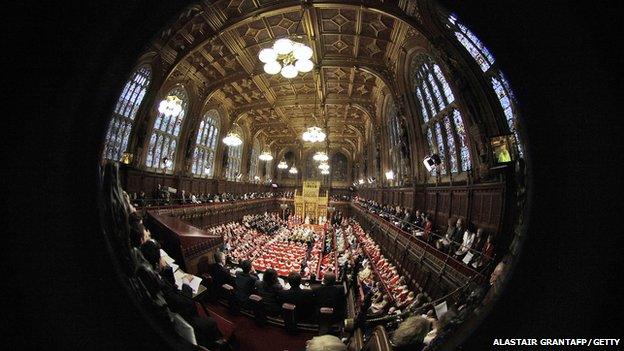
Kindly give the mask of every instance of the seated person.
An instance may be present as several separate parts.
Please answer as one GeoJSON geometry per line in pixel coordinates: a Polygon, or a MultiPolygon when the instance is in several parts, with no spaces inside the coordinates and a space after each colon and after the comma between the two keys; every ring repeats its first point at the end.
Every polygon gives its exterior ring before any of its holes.
{"type": "Polygon", "coordinates": [[[214,252],[214,261],[216,262],[210,264],[208,268],[209,273],[212,277],[213,283],[217,289],[220,289],[223,284],[228,284],[232,286],[235,286],[234,278],[231,275],[229,271],[225,268],[226,258],[225,254],[220,251],[214,252]]]}
{"type": "Polygon", "coordinates": [[[235,278],[235,286],[236,284],[235,296],[240,305],[247,308],[249,307],[249,297],[254,291],[255,285],[258,280],[258,278],[253,270],[251,260],[243,260],[240,265],[242,271],[237,271],[235,278]]]}
{"type": "Polygon", "coordinates": [[[454,238],[456,229],[454,221],[450,218],[449,218],[447,223],[448,223],[447,231],[444,237],[441,238],[436,241],[436,248],[439,250],[446,251],[450,248],[454,238]]]}
{"type": "Polygon", "coordinates": [[[473,228],[468,228],[463,234],[462,242],[460,246],[456,251],[454,256],[459,257],[465,255],[471,248],[474,242],[476,234],[475,234],[474,230],[470,230],[473,228]]]}
{"type": "Polygon", "coordinates": [[[314,288],[313,292],[316,304],[317,311],[324,307],[329,307],[334,309],[334,315],[341,315],[343,310],[345,299],[342,286],[336,286],[336,277],[334,273],[329,272],[324,275],[322,285],[314,288]]]}
{"type": "Polygon", "coordinates": [[[419,351],[423,349],[423,340],[431,328],[431,322],[420,316],[412,316],[400,323],[390,340],[393,347],[392,349],[396,351],[419,351]]]}
{"type": "Polygon", "coordinates": [[[309,303],[311,295],[310,291],[302,290],[300,286],[301,282],[301,277],[299,273],[295,272],[290,272],[287,279],[291,289],[280,291],[278,295],[281,302],[285,303],[289,303],[295,305],[298,318],[301,319],[311,314],[309,308],[309,303]]]}
{"type": "Polygon", "coordinates": [[[278,315],[281,311],[281,305],[279,302],[278,294],[284,289],[279,282],[277,272],[273,269],[267,269],[264,273],[262,281],[256,281],[255,288],[258,295],[262,297],[262,301],[265,308],[265,312],[269,315],[278,315]]]}
{"type": "Polygon", "coordinates": [[[488,264],[492,259],[494,255],[494,251],[493,236],[492,234],[488,235],[485,243],[480,254],[475,258],[473,260],[471,265],[475,268],[480,268],[488,264]]]}
{"type": "Polygon", "coordinates": [[[397,306],[397,308],[402,310],[406,308],[412,304],[415,300],[415,293],[412,291],[410,291],[405,298],[405,299],[398,301],[396,308],[397,306]]]}
{"type": "Polygon", "coordinates": [[[375,315],[383,313],[386,308],[388,307],[389,303],[389,296],[385,293],[381,298],[371,304],[371,306],[369,309],[369,313],[375,315]]]}
{"type": "Polygon", "coordinates": [[[331,335],[323,335],[314,337],[306,342],[306,346],[305,351],[347,351],[347,347],[338,337],[331,335]]]}
{"type": "Polygon", "coordinates": [[[439,332],[443,331],[446,326],[456,317],[456,313],[452,310],[450,310],[445,313],[438,319],[434,319],[432,324],[432,328],[429,332],[425,337],[423,341],[424,345],[429,345],[433,339],[435,339],[439,333],[439,332]]]}

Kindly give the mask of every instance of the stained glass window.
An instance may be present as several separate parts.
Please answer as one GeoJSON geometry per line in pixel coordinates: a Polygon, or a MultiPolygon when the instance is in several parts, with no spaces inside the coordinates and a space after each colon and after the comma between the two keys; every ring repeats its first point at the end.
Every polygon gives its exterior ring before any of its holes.
{"type": "Polygon", "coordinates": [[[178,114],[172,115],[166,115],[159,112],[154,123],[146,160],[146,166],[150,168],[163,169],[170,171],[174,168],[175,162],[175,155],[180,129],[185,117],[188,103],[188,98],[185,89],[181,86],[177,86],[170,91],[166,96],[174,96],[181,101],[181,108],[178,114]],[[167,157],[168,163],[162,162],[167,157]]]}
{"type": "Polygon", "coordinates": [[[447,27],[451,29],[459,41],[473,58],[484,72],[489,76],[494,91],[498,99],[504,114],[509,130],[514,134],[517,141],[518,152],[522,156],[523,152],[519,137],[515,126],[516,114],[514,108],[514,100],[513,93],[507,81],[500,70],[495,67],[495,58],[478,38],[465,26],[458,21],[455,15],[451,14],[448,19],[447,27]]]}
{"type": "Polygon", "coordinates": [[[420,106],[423,119],[423,132],[427,134],[427,139],[431,153],[444,152],[439,154],[442,162],[440,174],[446,174],[448,169],[452,174],[461,171],[465,171],[471,168],[467,139],[453,92],[440,67],[427,56],[421,55],[414,58],[411,69],[413,73],[412,82],[416,97],[420,106]],[[432,139],[436,139],[435,148],[432,144],[432,139]],[[432,138],[432,129],[436,138],[432,138]],[[442,130],[439,124],[442,123],[442,130]],[[459,118],[454,118],[455,114],[459,118]]]}
{"type": "Polygon", "coordinates": [[[424,123],[427,123],[429,119],[429,108],[425,105],[425,101],[421,93],[421,89],[417,87],[416,91],[417,97],[420,103],[422,116],[424,123]]]}
{"type": "Polygon", "coordinates": [[[427,84],[434,97],[438,107],[436,112],[438,112],[447,106],[448,104],[443,98],[437,82],[433,76],[431,67],[427,67],[428,71],[426,75],[427,79],[427,84]]]}
{"type": "Polygon", "coordinates": [[[455,142],[454,133],[451,124],[452,123],[449,118],[445,118],[441,121],[443,121],[446,134],[447,145],[448,149],[449,161],[452,174],[453,173],[457,173],[459,170],[457,159],[456,147],[455,142]]]}
{"type": "Polygon", "coordinates": [[[454,100],[454,96],[450,87],[447,81],[444,77],[438,65],[434,65],[433,68],[437,81],[441,84],[442,84],[444,94],[448,104],[452,103],[454,100]]]}
{"type": "MultiPolygon", "coordinates": [[[[241,165],[243,148],[244,142],[238,146],[227,146],[227,165],[225,175],[226,179],[233,181],[237,180],[237,176],[241,173],[241,165]]],[[[243,134],[239,126],[234,125],[231,130],[237,134],[242,137],[243,134]]]]}
{"type": "Polygon", "coordinates": [[[453,119],[459,146],[460,155],[462,170],[466,171],[472,168],[469,149],[468,144],[468,138],[464,126],[462,119],[461,114],[458,110],[453,110],[453,119]]]}
{"type": "Polygon", "coordinates": [[[127,146],[133,122],[150,83],[151,71],[149,66],[145,65],[140,67],[133,73],[131,78],[127,81],[117,102],[108,128],[105,145],[104,157],[111,160],[119,161],[123,153],[127,151],[127,146]]]}
{"type": "Polygon", "coordinates": [[[454,33],[459,41],[479,65],[484,73],[494,64],[495,60],[493,56],[481,41],[465,26],[458,22],[456,17],[453,15],[449,15],[449,22],[455,27],[454,33]]]}
{"type": "Polygon", "coordinates": [[[200,124],[197,134],[192,166],[192,173],[201,177],[213,177],[214,173],[214,165],[219,129],[219,115],[218,111],[213,109],[207,112],[204,116],[200,124]]]}
{"type": "Polygon", "coordinates": [[[441,162],[439,166],[439,170],[441,175],[445,175],[447,173],[446,168],[446,155],[443,138],[440,127],[439,123],[435,123],[435,142],[436,146],[435,149],[436,153],[440,156],[441,162]]]}
{"type": "MultiPolygon", "coordinates": [[[[513,106],[513,94],[510,88],[508,83],[501,72],[498,72],[498,75],[491,78],[491,83],[494,90],[500,103],[509,129],[514,135],[517,141],[519,138],[515,124],[515,116],[513,106]]],[[[523,155],[523,151],[520,143],[517,143],[518,151],[521,156],[523,155]]]]}

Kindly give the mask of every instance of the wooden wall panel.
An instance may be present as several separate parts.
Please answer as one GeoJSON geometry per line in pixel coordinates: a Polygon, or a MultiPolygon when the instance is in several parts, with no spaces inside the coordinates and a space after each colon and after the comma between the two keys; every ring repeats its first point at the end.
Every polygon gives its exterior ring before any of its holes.
{"type": "Polygon", "coordinates": [[[404,192],[403,206],[410,209],[414,209],[414,193],[412,189],[410,189],[404,192]]]}
{"type": "Polygon", "coordinates": [[[426,209],[425,204],[426,204],[426,200],[425,193],[421,191],[417,191],[413,194],[414,202],[414,208],[422,211],[426,209]]]}
{"type": "Polygon", "coordinates": [[[433,192],[428,192],[426,195],[426,212],[430,215],[431,215],[433,221],[435,221],[435,215],[437,204],[437,193],[433,192]]]}
{"type": "Polygon", "coordinates": [[[435,223],[436,227],[447,227],[447,221],[449,217],[450,209],[450,203],[451,199],[450,192],[446,191],[442,191],[438,193],[438,204],[435,219],[435,223]]]}
{"type": "Polygon", "coordinates": [[[478,227],[482,227],[488,233],[497,232],[501,224],[501,217],[503,202],[503,196],[502,192],[497,191],[494,189],[484,189],[482,190],[475,190],[473,194],[472,209],[472,222],[478,227]]]}
{"type": "Polygon", "coordinates": [[[460,217],[465,219],[468,218],[468,192],[464,190],[454,191],[451,194],[451,207],[450,216],[454,218],[460,217]]]}

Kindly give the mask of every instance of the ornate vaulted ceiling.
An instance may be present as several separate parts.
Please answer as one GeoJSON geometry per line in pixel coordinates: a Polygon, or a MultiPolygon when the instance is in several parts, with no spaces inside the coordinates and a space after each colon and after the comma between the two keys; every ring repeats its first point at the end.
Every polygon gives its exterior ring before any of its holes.
{"type": "Polygon", "coordinates": [[[361,144],[367,125],[378,126],[375,106],[388,90],[386,84],[393,79],[397,54],[405,40],[418,35],[416,30],[396,16],[401,10],[415,12],[415,3],[404,1],[385,3],[381,1],[305,1],[245,0],[203,1],[181,15],[154,43],[169,66],[169,78],[191,77],[195,81],[201,96],[208,104],[225,108],[233,121],[248,126],[253,135],[264,135],[268,144],[277,149],[300,144],[302,131],[313,122],[328,128],[330,147],[344,149],[353,156],[361,144]],[[271,46],[277,38],[295,36],[313,49],[314,70],[291,79],[264,73],[257,53],[262,49],[271,46]],[[318,120],[313,120],[313,112],[318,120]]]}

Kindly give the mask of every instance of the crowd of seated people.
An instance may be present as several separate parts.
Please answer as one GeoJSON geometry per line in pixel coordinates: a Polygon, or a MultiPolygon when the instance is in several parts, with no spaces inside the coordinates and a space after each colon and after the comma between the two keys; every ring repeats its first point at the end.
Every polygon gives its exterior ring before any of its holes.
{"type": "MultiPolygon", "coordinates": [[[[399,317],[408,312],[406,319],[398,325],[387,325],[391,343],[396,350],[421,350],[431,343],[442,333],[458,311],[464,309],[468,302],[459,300],[446,314],[437,317],[431,300],[418,285],[412,288],[408,287],[406,278],[398,273],[398,269],[381,253],[380,248],[358,223],[351,219],[345,218],[341,222],[330,227],[325,237],[314,236],[313,245],[321,254],[327,243],[331,243],[331,253],[338,264],[340,272],[344,268],[352,273],[365,296],[360,309],[364,319],[392,316],[399,317]]],[[[316,286],[302,283],[302,277],[297,266],[284,267],[282,271],[273,267],[264,267],[264,273],[257,274],[259,258],[249,258],[238,261],[236,272],[226,268],[226,253],[218,252],[215,261],[220,263],[210,273],[217,284],[227,283],[234,287],[234,293],[241,306],[249,309],[251,303],[249,297],[253,294],[260,296],[266,313],[275,317],[281,313],[283,303],[296,305],[300,320],[317,315],[322,307],[334,307],[343,313],[345,298],[344,291],[336,282],[336,272],[328,271],[322,276],[323,284],[316,286]],[[285,281],[278,277],[287,276],[285,281]]],[[[289,229],[285,226],[270,238],[279,237],[278,241],[268,243],[278,246],[267,246],[269,252],[278,252],[280,246],[290,243],[298,244],[302,253],[306,251],[306,244],[302,241],[297,242],[288,240],[289,229]]],[[[239,236],[254,230],[243,225],[232,223],[224,226],[239,236]]],[[[291,259],[288,251],[274,254],[276,259],[286,260],[291,259]]]]}
{"type": "Polygon", "coordinates": [[[374,242],[370,235],[366,234],[358,224],[354,223],[352,234],[348,232],[348,235],[355,235],[358,244],[367,255],[362,262],[362,268],[358,274],[364,293],[372,293],[371,307],[369,311],[371,314],[398,313],[407,308],[416,301],[416,293],[408,287],[405,277],[399,275],[397,268],[381,253],[379,245],[374,242]]]}
{"type": "Polygon", "coordinates": [[[475,230],[474,225],[470,224],[465,228],[463,218],[455,219],[449,217],[446,232],[441,238],[432,233],[432,222],[429,215],[418,210],[413,212],[401,206],[382,205],[373,200],[367,200],[357,196],[354,201],[369,211],[391,222],[400,229],[410,232],[417,237],[432,245],[437,249],[450,255],[476,269],[487,266],[494,256],[493,234],[485,235],[482,227],[475,230]]]}
{"type": "Polygon", "coordinates": [[[223,251],[228,253],[231,261],[236,264],[246,259],[254,260],[254,268],[259,271],[264,271],[270,268],[276,270],[280,276],[286,276],[291,271],[298,271],[307,278],[316,273],[322,248],[319,244],[320,235],[308,227],[302,226],[299,219],[293,216],[286,220],[282,220],[276,213],[259,215],[245,215],[241,222],[232,222],[207,229],[208,233],[223,237],[223,251]]]}
{"type": "Polygon", "coordinates": [[[354,199],[355,202],[368,210],[393,223],[402,229],[407,231],[413,228],[424,229],[427,219],[427,214],[418,210],[412,211],[399,205],[383,205],[373,200],[369,200],[356,196],[354,199]]]}
{"type": "Polygon", "coordinates": [[[245,227],[255,229],[263,233],[272,234],[276,232],[277,230],[286,226],[286,221],[282,219],[275,213],[270,215],[266,214],[262,215],[247,215],[243,217],[242,221],[245,227]]]}
{"type": "Polygon", "coordinates": [[[212,348],[218,348],[226,343],[214,320],[210,317],[199,315],[196,305],[192,298],[194,291],[190,284],[190,280],[197,278],[183,272],[175,265],[170,257],[161,247],[160,243],[153,239],[150,232],[144,226],[142,217],[131,203],[128,194],[124,192],[123,196],[128,213],[129,235],[129,243],[132,249],[137,268],[137,275],[152,296],[162,295],[169,309],[179,315],[193,329],[196,342],[200,345],[212,348]],[[176,274],[182,277],[181,279],[175,277],[176,274]]]}
{"type": "MultiPolygon", "coordinates": [[[[301,225],[301,220],[293,217],[286,221],[280,219],[278,214],[246,216],[241,223],[230,223],[210,229],[215,233],[224,236],[224,249],[240,269],[234,272],[226,268],[226,253],[220,252],[215,253],[215,264],[211,265],[210,274],[215,282],[229,284],[235,288],[236,297],[242,304],[248,303],[250,294],[259,294],[268,314],[279,314],[282,303],[293,303],[300,310],[313,305],[317,313],[320,307],[343,305],[345,301],[344,292],[336,283],[336,274],[328,270],[323,276],[323,285],[311,288],[301,283],[300,265],[286,265],[279,271],[269,264],[260,278],[254,268],[263,251],[281,253],[273,255],[275,259],[287,261],[301,254],[306,260],[315,247],[317,254],[329,250],[328,260],[335,260],[340,268],[349,267],[366,292],[365,316],[374,316],[398,314],[404,311],[424,308],[425,313],[411,316],[401,323],[396,330],[390,331],[392,346],[397,350],[419,350],[429,344],[435,344],[436,338],[444,332],[459,311],[468,310],[466,301],[458,302],[454,308],[442,316],[436,316],[428,299],[419,287],[409,289],[404,278],[398,274],[396,267],[381,254],[380,248],[353,219],[344,218],[329,229],[331,236],[325,238],[301,225]],[[271,229],[274,222],[279,228],[262,232],[259,228],[268,225],[271,229]],[[287,276],[287,283],[280,279],[278,275],[287,276]]],[[[123,194],[130,212],[129,219],[131,230],[130,241],[140,259],[145,261],[151,270],[141,273],[149,290],[163,290],[168,305],[193,327],[199,344],[211,346],[223,341],[214,321],[209,317],[200,317],[191,298],[193,292],[188,284],[177,285],[172,273],[174,269],[164,258],[165,253],[143,225],[141,217],[132,204],[129,195],[123,194]]],[[[482,228],[475,230],[469,224],[465,230],[462,219],[449,224],[448,234],[432,243],[460,258],[481,245],[483,255],[476,255],[471,264],[493,257],[492,235],[484,235],[482,228]]]]}
{"type": "Polygon", "coordinates": [[[351,195],[330,195],[330,201],[342,202],[346,202],[351,201],[352,198],[351,195]]]}
{"type": "Polygon", "coordinates": [[[318,310],[322,307],[329,307],[341,312],[344,310],[344,304],[345,300],[344,293],[340,286],[336,284],[336,276],[332,273],[325,274],[322,284],[315,286],[303,285],[301,276],[297,269],[293,269],[286,274],[286,282],[278,276],[278,271],[272,268],[267,268],[261,273],[256,272],[257,260],[247,259],[240,261],[234,273],[226,268],[226,254],[218,250],[215,254],[215,263],[211,264],[208,272],[211,276],[214,284],[218,286],[228,284],[234,288],[234,296],[242,308],[251,308],[250,296],[254,294],[261,297],[265,312],[272,317],[280,314],[283,302],[295,305],[300,317],[310,317],[313,307],[318,310]]]}
{"type": "Polygon", "coordinates": [[[181,190],[175,193],[171,193],[167,188],[158,184],[149,198],[143,189],[137,193],[132,193],[130,196],[131,201],[136,207],[155,206],[183,204],[191,204],[216,203],[242,201],[267,198],[293,198],[293,192],[249,192],[237,194],[225,192],[212,194],[187,192],[186,190],[181,190]]]}

